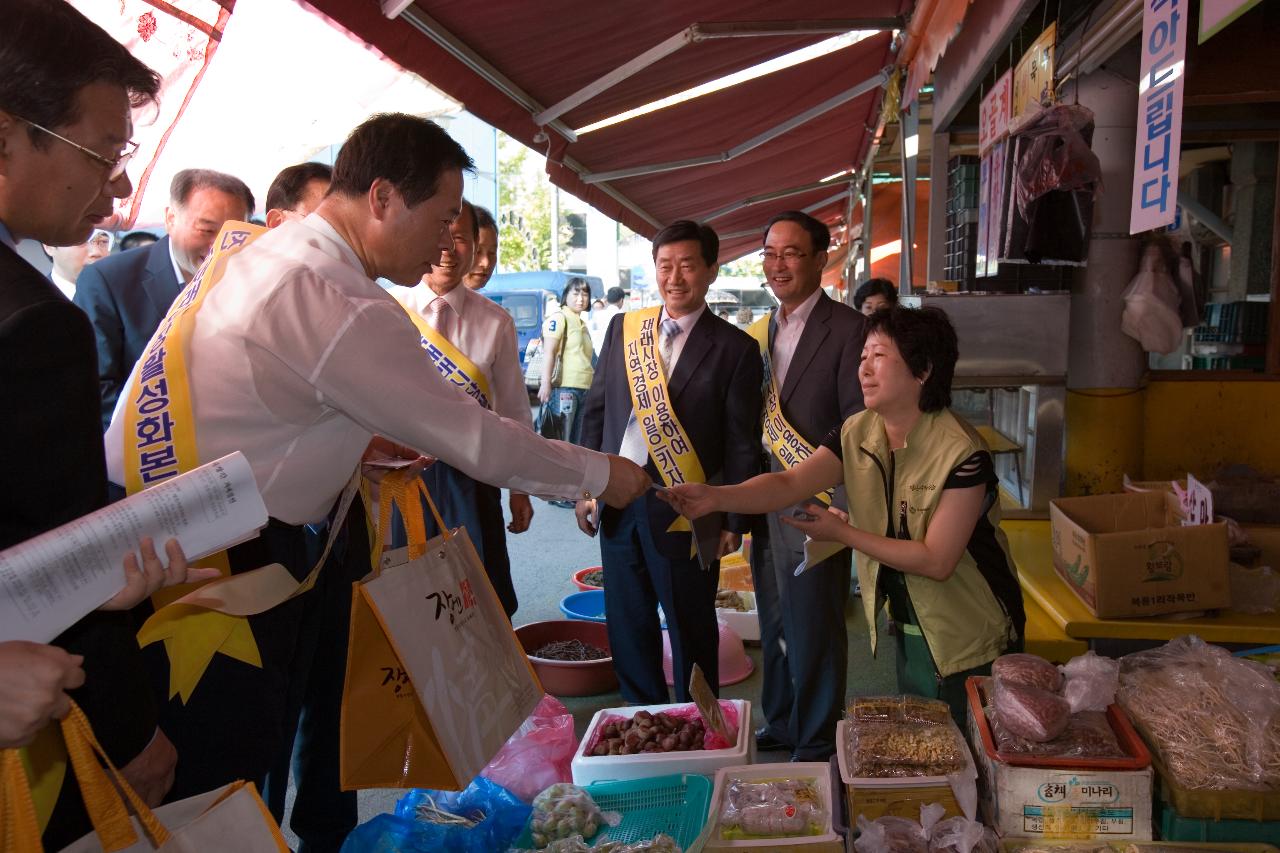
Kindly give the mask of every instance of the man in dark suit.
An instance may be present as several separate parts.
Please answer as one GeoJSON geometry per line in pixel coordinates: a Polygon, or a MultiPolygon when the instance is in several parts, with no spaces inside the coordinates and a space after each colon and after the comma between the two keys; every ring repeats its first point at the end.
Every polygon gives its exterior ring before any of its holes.
{"type": "MultiPolygon", "coordinates": [[[[804,534],[780,522],[780,513],[771,513],[753,523],[752,564],[763,651],[764,679],[761,702],[766,724],[756,735],[759,749],[789,749],[798,761],[827,760],[835,749],[835,729],[846,696],[847,638],[844,611],[851,578],[852,554],[847,548],[796,576],[794,570],[804,559],[804,534]]],[[[812,449],[848,417],[864,407],[857,372],[865,337],[864,318],[851,308],[826,296],[820,285],[830,239],[826,225],[800,211],[787,211],[773,218],[764,234],[763,266],[769,286],[781,304],[767,320],[768,348],[766,373],[771,372],[781,415],[812,449]]],[[[775,471],[782,469],[777,453],[769,452],[768,466],[775,471]]],[[[836,506],[844,506],[842,489],[835,496],[836,506]]]]}
{"type": "Polygon", "coordinates": [[[226,220],[246,220],[254,209],[254,197],[242,180],[213,170],[188,169],[177,172],[170,185],[170,203],[165,212],[167,236],[154,244],[108,257],[82,271],[76,283],[75,301],[89,316],[96,334],[100,382],[102,429],[108,426],[118,398],[136,362],[182,287],[189,281],[210,251],[214,240],[226,220]]]}
{"type": "MultiPolygon", "coordinates": [[[[107,34],[61,0],[14,0],[6,5],[4,28],[0,26],[0,409],[0,466],[7,488],[0,492],[0,550],[99,508],[106,502],[106,470],[99,424],[93,334],[86,316],[15,252],[15,240],[31,238],[56,247],[85,242],[93,228],[112,214],[113,199],[128,196],[132,186],[124,173],[131,131],[130,106],[154,101],[161,80],[107,34]]],[[[69,693],[85,711],[108,755],[151,804],[158,804],[170,784],[176,757],[172,746],[156,726],[156,710],[128,613],[97,611],[54,639],[53,644],[83,658],[84,686],[69,693]]],[[[45,849],[59,849],[89,829],[75,782],[68,773],[44,836],[45,849]]],[[[28,653],[43,666],[76,661],[41,645],[1,643],[0,703],[8,717],[15,682],[28,675],[14,654],[28,653]]],[[[70,687],[77,681],[69,671],[61,686],[70,687]]]]}
{"type": "MultiPolygon", "coordinates": [[[[713,688],[718,688],[718,636],[714,605],[720,557],[739,547],[748,519],[730,516],[717,519],[701,560],[693,554],[691,533],[671,529],[678,517],[669,505],[657,499],[651,490],[621,510],[605,508],[598,516],[595,501],[578,502],[576,512],[580,528],[592,536],[600,528],[609,639],[624,698],[631,703],[657,704],[669,701],[662,665],[662,644],[657,608],[661,603],[671,640],[676,700],[689,702],[688,683],[694,662],[700,666],[713,688]]],[[[653,321],[653,355],[666,381],[665,397],[696,455],[706,482],[735,484],[755,475],[758,461],[761,366],[757,347],[748,336],[707,309],[704,296],[717,274],[718,237],[710,227],[682,219],[659,232],[652,243],[662,308],[653,321]]],[[[670,463],[664,462],[665,475],[654,461],[665,457],[657,430],[643,430],[634,418],[629,349],[635,341],[626,330],[626,313],[611,320],[584,409],[582,444],[591,449],[618,453],[644,465],[656,484],[670,483],[670,463]]]]}

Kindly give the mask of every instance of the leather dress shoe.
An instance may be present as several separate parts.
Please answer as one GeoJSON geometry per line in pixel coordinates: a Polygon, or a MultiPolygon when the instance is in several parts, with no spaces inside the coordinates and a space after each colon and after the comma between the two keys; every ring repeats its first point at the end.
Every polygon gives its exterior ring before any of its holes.
{"type": "Polygon", "coordinates": [[[791,750],[791,746],[772,735],[769,731],[767,727],[762,727],[754,732],[756,743],[756,747],[758,751],[774,751],[791,750]]]}

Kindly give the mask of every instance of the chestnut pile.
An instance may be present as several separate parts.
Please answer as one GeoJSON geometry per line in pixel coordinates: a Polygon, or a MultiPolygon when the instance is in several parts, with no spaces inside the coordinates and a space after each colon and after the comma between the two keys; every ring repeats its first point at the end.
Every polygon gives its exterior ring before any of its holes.
{"type": "Polygon", "coordinates": [[[631,719],[604,724],[599,739],[592,752],[593,756],[620,755],[631,755],[643,753],[702,750],[706,733],[704,724],[701,719],[683,720],[661,712],[654,714],[641,709],[631,719]]]}

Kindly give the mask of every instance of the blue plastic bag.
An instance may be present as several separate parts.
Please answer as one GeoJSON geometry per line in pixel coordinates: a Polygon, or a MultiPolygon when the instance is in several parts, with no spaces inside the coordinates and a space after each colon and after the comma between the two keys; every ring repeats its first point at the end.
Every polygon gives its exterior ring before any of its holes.
{"type": "Polygon", "coordinates": [[[464,791],[455,792],[414,789],[398,801],[395,814],[382,814],[359,826],[349,834],[341,849],[341,853],[489,853],[506,850],[522,831],[531,813],[531,808],[506,789],[482,777],[477,777],[464,791]],[[478,820],[475,826],[439,824],[417,819],[418,807],[428,803],[428,798],[441,810],[478,820]]]}

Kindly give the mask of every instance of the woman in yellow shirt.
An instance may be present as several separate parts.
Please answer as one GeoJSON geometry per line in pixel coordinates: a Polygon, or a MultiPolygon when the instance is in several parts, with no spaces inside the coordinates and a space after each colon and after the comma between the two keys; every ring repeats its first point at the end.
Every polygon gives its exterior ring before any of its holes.
{"type": "Polygon", "coordinates": [[[594,372],[592,365],[594,352],[588,328],[582,317],[591,300],[590,286],[586,280],[575,276],[568,281],[561,296],[562,309],[550,314],[544,322],[542,338],[545,354],[542,378],[538,395],[540,402],[549,406],[550,413],[560,418],[564,440],[577,444],[580,436],[583,399],[592,382],[594,372]]]}

